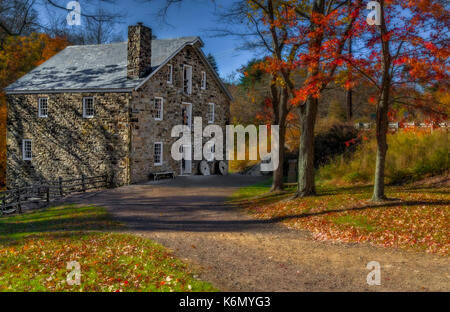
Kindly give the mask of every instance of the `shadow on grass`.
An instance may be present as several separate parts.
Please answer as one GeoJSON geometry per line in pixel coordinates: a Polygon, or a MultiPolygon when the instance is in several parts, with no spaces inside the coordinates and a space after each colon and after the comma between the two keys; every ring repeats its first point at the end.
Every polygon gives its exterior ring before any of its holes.
{"type": "Polygon", "coordinates": [[[28,214],[11,216],[0,218],[0,242],[13,240],[38,234],[58,232],[95,231],[102,231],[115,229],[119,228],[119,223],[112,221],[110,216],[103,208],[97,207],[79,207],[72,205],[70,206],[54,207],[28,214]]]}

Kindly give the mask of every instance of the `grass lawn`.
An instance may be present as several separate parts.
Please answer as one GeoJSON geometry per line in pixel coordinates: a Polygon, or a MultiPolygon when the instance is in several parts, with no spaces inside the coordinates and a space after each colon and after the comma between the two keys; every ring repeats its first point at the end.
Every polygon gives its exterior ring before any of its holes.
{"type": "Polygon", "coordinates": [[[34,213],[0,218],[0,291],[103,291],[108,292],[127,291],[162,292],[177,291],[216,291],[211,284],[197,280],[186,265],[172,256],[165,248],[150,241],[136,236],[113,233],[111,231],[120,229],[120,224],[113,222],[104,208],[94,207],[60,206],[34,213]],[[67,262],[78,261],[81,266],[81,286],[69,286],[66,281],[67,277],[71,270],[67,270],[67,262]]]}
{"type": "Polygon", "coordinates": [[[317,240],[331,240],[345,242],[367,242],[377,245],[407,249],[445,255],[449,255],[450,239],[450,193],[448,189],[400,187],[396,186],[387,187],[387,196],[396,200],[378,204],[370,202],[372,187],[368,186],[346,187],[318,187],[318,196],[292,200],[292,196],[295,191],[295,186],[290,185],[284,193],[268,194],[271,185],[267,182],[241,189],[232,196],[231,201],[244,207],[252,214],[258,218],[279,221],[289,227],[298,229],[309,230],[317,240]]]}

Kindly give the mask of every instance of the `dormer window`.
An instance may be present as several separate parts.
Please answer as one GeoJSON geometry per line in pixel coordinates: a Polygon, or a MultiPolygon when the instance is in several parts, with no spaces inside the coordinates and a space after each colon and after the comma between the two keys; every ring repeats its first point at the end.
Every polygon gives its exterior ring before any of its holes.
{"type": "Polygon", "coordinates": [[[191,95],[192,93],[192,66],[186,65],[184,65],[183,68],[183,92],[188,95],[191,95]]]}
{"type": "Polygon", "coordinates": [[[173,83],[173,66],[170,64],[168,64],[167,80],[168,85],[173,83]]]}
{"type": "Polygon", "coordinates": [[[206,72],[202,71],[201,74],[202,77],[201,82],[201,88],[202,90],[206,90],[206,72]]]}

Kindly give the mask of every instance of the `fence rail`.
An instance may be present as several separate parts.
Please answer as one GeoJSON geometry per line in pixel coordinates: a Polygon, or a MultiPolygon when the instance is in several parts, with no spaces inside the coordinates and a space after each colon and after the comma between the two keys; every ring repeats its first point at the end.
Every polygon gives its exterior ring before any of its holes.
{"type": "Polygon", "coordinates": [[[3,215],[15,213],[22,213],[22,205],[26,203],[47,204],[53,199],[57,198],[61,198],[70,194],[81,192],[85,192],[89,190],[96,189],[107,188],[109,184],[107,175],[103,175],[101,176],[87,177],[83,176],[80,178],[69,179],[65,180],[59,177],[58,181],[41,182],[4,191],[0,191],[0,216],[3,215]]]}

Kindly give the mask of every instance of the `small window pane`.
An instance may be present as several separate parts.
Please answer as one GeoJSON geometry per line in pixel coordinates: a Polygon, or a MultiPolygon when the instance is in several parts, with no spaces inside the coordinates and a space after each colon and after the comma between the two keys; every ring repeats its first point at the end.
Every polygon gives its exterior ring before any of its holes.
{"type": "Polygon", "coordinates": [[[183,68],[183,81],[184,79],[183,86],[183,90],[185,94],[190,95],[192,92],[192,67],[187,65],[186,64],[183,68]]]}
{"type": "Polygon", "coordinates": [[[154,159],[155,165],[159,165],[162,164],[162,143],[155,143],[154,148],[154,159]]]}
{"type": "Polygon", "coordinates": [[[204,90],[206,89],[206,72],[202,72],[201,88],[204,90]]]}
{"type": "Polygon", "coordinates": [[[26,160],[31,160],[32,158],[32,141],[30,140],[23,140],[23,159],[26,160]]]}
{"type": "Polygon", "coordinates": [[[40,98],[39,101],[39,117],[43,118],[48,117],[48,99],[46,98],[40,98]]]}
{"type": "Polygon", "coordinates": [[[161,98],[155,98],[154,101],[155,119],[156,120],[162,120],[163,118],[163,99],[161,98]]]}
{"type": "Polygon", "coordinates": [[[170,84],[172,84],[173,72],[173,68],[171,64],[169,64],[168,67],[168,73],[167,82],[170,84]]]}
{"type": "Polygon", "coordinates": [[[84,98],[83,101],[83,114],[84,118],[90,118],[94,117],[94,99],[92,98],[84,98]]]}
{"type": "Polygon", "coordinates": [[[209,103],[208,118],[208,122],[210,123],[214,123],[215,121],[215,107],[214,103],[209,103]]]}

